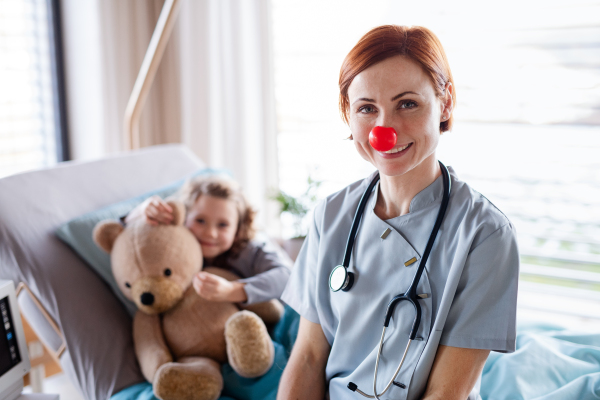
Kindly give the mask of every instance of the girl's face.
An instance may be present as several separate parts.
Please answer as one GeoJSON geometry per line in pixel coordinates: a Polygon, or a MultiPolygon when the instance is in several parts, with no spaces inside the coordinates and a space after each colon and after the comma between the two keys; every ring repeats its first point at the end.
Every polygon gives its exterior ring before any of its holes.
{"type": "Polygon", "coordinates": [[[231,200],[219,198],[208,195],[201,195],[189,210],[186,219],[185,225],[194,235],[200,243],[204,258],[209,262],[232,247],[236,236],[238,224],[238,212],[235,203],[231,200]]]}
{"type": "MultiPolygon", "coordinates": [[[[420,168],[426,168],[435,165],[435,153],[440,135],[440,123],[448,117],[453,102],[438,97],[430,79],[419,64],[403,56],[395,56],[369,67],[356,76],[349,87],[348,93],[350,105],[350,127],[356,148],[361,156],[377,168],[385,176],[400,176],[412,171],[418,172],[420,168]],[[394,128],[397,134],[397,143],[389,152],[378,152],[369,145],[369,133],[375,126],[390,127],[394,128]]],[[[453,90],[449,84],[448,91],[453,90]]]]}

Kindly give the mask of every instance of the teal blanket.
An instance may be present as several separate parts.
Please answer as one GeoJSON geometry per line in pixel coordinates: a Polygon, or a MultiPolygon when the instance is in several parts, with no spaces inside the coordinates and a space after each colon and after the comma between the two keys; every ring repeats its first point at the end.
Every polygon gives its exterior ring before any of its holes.
{"type": "MultiPolygon", "coordinates": [[[[482,378],[481,395],[483,400],[564,400],[569,399],[585,400],[600,399],[600,334],[585,334],[569,332],[558,327],[538,325],[526,326],[521,323],[517,339],[517,352],[510,354],[491,353],[484,368],[482,378]]],[[[224,365],[222,369],[225,385],[221,400],[250,400],[254,399],[275,400],[279,381],[297,334],[299,315],[286,306],[286,313],[271,334],[275,347],[275,362],[270,371],[260,378],[248,379],[237,376],[229,365],[224,365]]],[[[152,393],[152,386],[146,382],[127,388],[112,396],[110,400],[157,400],[152,393]]]]}

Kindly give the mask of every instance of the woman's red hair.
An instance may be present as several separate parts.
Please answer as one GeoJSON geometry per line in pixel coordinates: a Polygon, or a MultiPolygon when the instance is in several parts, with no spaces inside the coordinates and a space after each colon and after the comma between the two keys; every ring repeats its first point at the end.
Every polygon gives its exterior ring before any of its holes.
{"type": "MultiPolygon", "coordinates": [[[[362,71],[388,58],[399,55],[405,56],[418,63],[429,76],[439,97],[444,97],[447,83],[451,83],[453,87],[452,96],[453,104],[456,104],[455,86],[447,58],[442,46],[435,34],[426,28],[417,26],[411,27],[392,25],[384,25],[375,28],[365,34],[348,54],[345,59],[340,70],[339,85],[340,89],[339,104],[341,115],[345,122],[349,124],[349,106],[348,89],[354,78],[362,71]]],[[[440,123],[440,133],[451,129],[453,122],[452,112],[450,118],[440,123]]]]}

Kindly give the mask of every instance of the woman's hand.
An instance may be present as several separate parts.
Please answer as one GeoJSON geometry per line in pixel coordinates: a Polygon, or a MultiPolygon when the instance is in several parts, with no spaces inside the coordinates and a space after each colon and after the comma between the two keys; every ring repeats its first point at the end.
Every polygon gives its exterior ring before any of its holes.
{"type": "Polygon", "coordinates": [[[144,218],[144,221],[151,225],[165,224],[166,225],[171,224],[173,220],[173,208],[161,198],[155,195],[147,199],[128,214],[125,221],[128,223],[139,218],[144,218]]]}
{"type": "Polygon", "coordinates": [[[245,284],[237,281],[229,281],[216,275],[206,272],[199,272],[193,279],[193,286],[198,295],[207,300],[218,302],[243,302],[247,301],[247,295],[244,288],[245,284]]]}

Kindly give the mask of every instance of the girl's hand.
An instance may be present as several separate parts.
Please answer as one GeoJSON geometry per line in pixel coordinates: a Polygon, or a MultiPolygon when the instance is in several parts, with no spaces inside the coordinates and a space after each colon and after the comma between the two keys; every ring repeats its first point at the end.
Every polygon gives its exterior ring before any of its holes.
{"type": "Polygon", "coordinates": [[[173,211],[170,205],[168,204],[158,196],[155,195],[147,199],[132,210],[127,216],[125,220],[126,224],[142,218],[150,225],[167,224],[167,225],[171,223],[173,219],[173,211]]]}
{"type": "Polygon", "coordinates": [[[244,287],[245,284],[237,281],[229,281],[216,275],[206,272],[199,272],[193,279],[193,286],[198,295],[207,300],[219,302],[243,302],[247,301],[247,296],[244,287]]]}
{"type": "Polygon", "coordinates": [[[173,211],[172,207],[168,204],[160,197],[155,195],[149,198],[143,202],[140,206],[142,215],[144,216],[146,222],[151,225],[165,224],[166,225],[171,224],[173,220],[173,211]]]}

